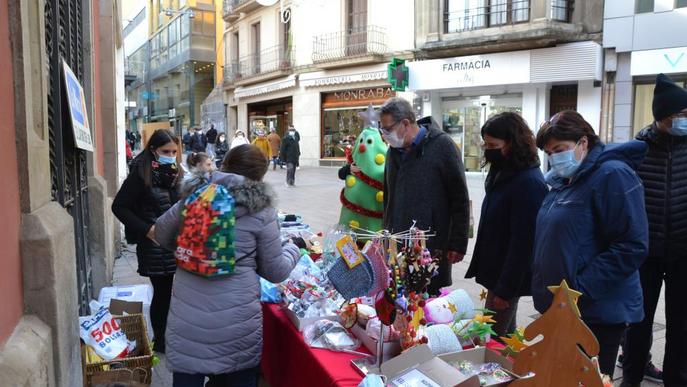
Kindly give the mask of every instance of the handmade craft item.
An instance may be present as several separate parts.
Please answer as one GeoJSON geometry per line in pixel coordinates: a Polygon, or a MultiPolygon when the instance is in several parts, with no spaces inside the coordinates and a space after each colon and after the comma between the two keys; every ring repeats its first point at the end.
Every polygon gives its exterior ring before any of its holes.
{"type": "Polygon", "coordinates": [[[434,355],[461,351],[463,348],[454,332],[449,325],[439,324],[435,324],[427,327],[424,331],[424,333],[428,339],[428,344],[434,355]]]}
{"type": "Polygon", "coordinates": [[[345,178],[345,185],[340,195],[342,206],[340,218],[340,224],[353,228],[362,228],[373,231],[379,231],[382,227],[383,203],[383,183],[385,160],[388,147],[382,139],[378,127],[378,113],[369,104],[368,111],[358,114],[364,120],[363,129],[352,146],[348,163],[353,164],[360,168],[360,172],[353,172],[345,178]]]}
{"type": "Polygon", "coordinates": [[[542,387],[546,386],[577,387],[581,385],[588,387],[603,387],[602,379],[597,367],[589,356],[597,356],[599,352],[599,343],[591,331],[580,318],[576,303],[581,293],[569,288],[564,279],[559,286],[552,286],[548,289],[554,293],[553,302],[547,311],[525,329],[524,336],[525,340],[532,340],[539,335],[543,335],[543,339],[522,350],[515,361],[513,371],[517,374],[523,375],[533,372],[533,377],[514,381],[510,386],[517,387],[542,387]]]}
{"type": "Polygon", "coordinates": [[[452,324],[459,315],[462,319],[472,319],[475,315],[475,304],[465,290],[461,289],[457,289],[447,295],[433,299],[426,303],[424,310],[427,321],[431,323],[442,324],[452,324]]]}

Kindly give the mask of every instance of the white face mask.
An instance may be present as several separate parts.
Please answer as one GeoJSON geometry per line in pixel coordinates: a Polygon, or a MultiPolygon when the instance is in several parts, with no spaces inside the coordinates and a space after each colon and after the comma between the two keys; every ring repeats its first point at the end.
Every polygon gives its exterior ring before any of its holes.
{"type": "Polygon", "coordinates": [[[384,139],[389,145],[390,146],[394,148],[400,148],[404,147],[404,140],[403,138],[399,136],[397,131],[394,131],[386,135],[383,136],[384,139]]]}

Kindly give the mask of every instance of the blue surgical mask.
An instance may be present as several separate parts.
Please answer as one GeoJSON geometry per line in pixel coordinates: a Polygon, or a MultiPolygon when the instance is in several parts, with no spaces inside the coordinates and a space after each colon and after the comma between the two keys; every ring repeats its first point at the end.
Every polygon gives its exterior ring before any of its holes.
{"type": "Polygon", "coordinates": [[[578,161],[575,157],[575,150],[579,144],[578,142],[573,149],[567,151],[556,153],[551,155],[551,159],[550,161],[551,167],[555,172],[559,176],[563,178],[569,178],[576,172],[580,165],[582,161],[578,161]]]}
{"type": "Polygon", "coordinates": [[[672,127],[668,129],[668,131],[671,135],[678,136],[687,136],[687,117],[678,117],[672,120],[672,127]]]}
{"type": "Polygon", "coordinates": [[[159,164],[167,165],[170,164],[176,164],[176,157],[170,156],[165,156],[159,155],[157,160],[159,164]]]}

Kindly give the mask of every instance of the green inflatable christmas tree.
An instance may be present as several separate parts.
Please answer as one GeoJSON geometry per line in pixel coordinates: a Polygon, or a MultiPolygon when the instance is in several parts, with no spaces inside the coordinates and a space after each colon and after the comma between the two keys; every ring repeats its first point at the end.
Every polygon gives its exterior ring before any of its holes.
{"type": "Polygon", "coordinates": [[[347,162],[353,162],[361,171],[356,173],[352,172],[346,177],[345,186],[340,195],[342,207],[339,223],[353,229],[360,228],[372,231],[379,231],[382,227],[383,203],[383,182],[386,152],[388,148],[382,139],[378,129],[378,114],[370,104],[367,111],[357,114],[364,120],[363,129],[352,146],[351,156],[347,162]]]}

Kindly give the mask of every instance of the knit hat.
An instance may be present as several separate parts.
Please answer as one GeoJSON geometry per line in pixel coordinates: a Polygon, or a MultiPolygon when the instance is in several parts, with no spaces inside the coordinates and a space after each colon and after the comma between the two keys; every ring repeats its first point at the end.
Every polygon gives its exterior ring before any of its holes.
{"type": "Polygon", "coordinates": [[[656,121],[659,121],[681,111],[687,107],[687,91],[677,85],[667,76],[663,74],[659,74],[656,79],[652,108],[653,114],[656,121]]]}

